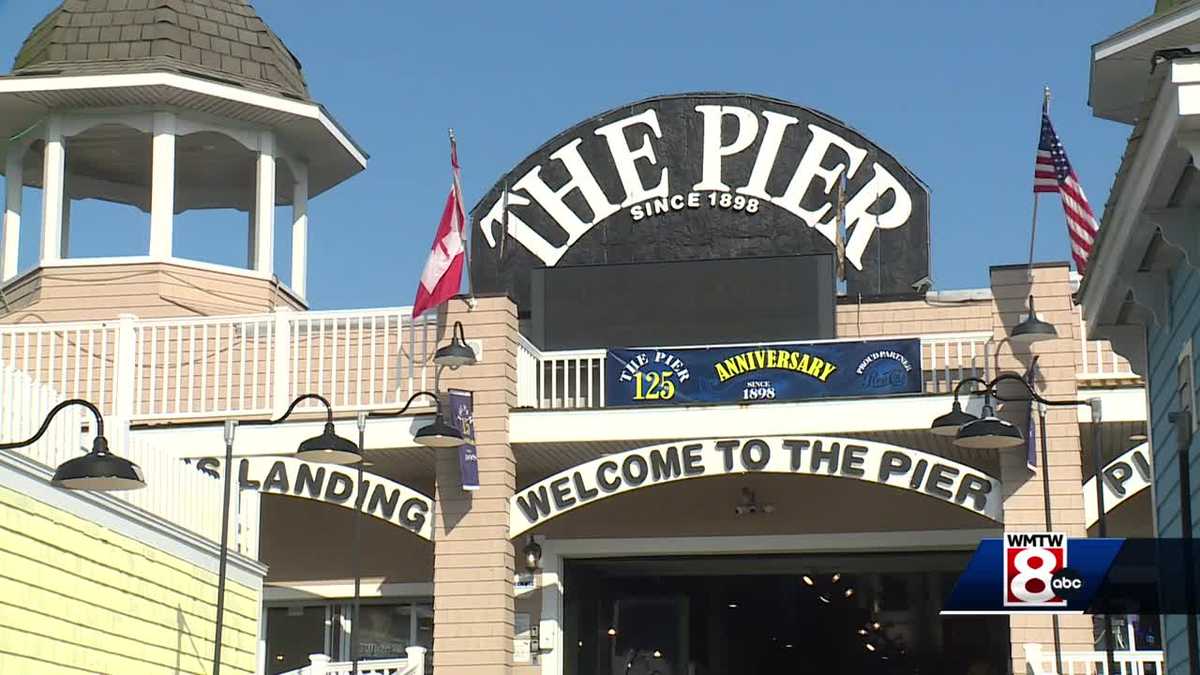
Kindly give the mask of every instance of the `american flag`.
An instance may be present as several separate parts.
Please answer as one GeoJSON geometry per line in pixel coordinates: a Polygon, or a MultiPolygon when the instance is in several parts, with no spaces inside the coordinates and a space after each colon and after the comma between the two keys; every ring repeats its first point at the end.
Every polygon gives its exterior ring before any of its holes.
{"type": "Polygon", "coordinates": [[[1098,228],[1098,224],[1061,141],[1055,132],[1047,112],[1043,109],[1041,129],[1034,172],[1034,193],[1059,192],[1064,209],[1073,258],[1078,272],[1083,275],[1098,228]]]}

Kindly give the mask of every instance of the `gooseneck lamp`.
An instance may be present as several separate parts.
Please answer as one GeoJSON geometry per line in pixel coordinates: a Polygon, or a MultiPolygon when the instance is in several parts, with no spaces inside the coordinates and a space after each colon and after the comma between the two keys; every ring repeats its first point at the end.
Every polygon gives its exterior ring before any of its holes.
{"type": "Polygon", "coordinates": [[[359,447],[353,442],[336,434],[333,422],[332,406],[325,397],[314,393],[308,393],[299,396],[293,400],[282,416],[274,419],[260,422],[256,421],[242,422],[242,425],[264,424],[269,425],[281,423],[290,416],[298,404],[306,400],[316,400],[324,405],[326,413],[326,421],[321,434],[301,442],[293,456],[297,459],[314,462],[342,465],[349,465],[359,462],[362,456],[359,447]]]}
{"type": "Polygon", "coordinates": [[[435,418],[433,422],[417,430],[414,436],[414,441],[420,445],[433,448],[456,448],[463,445],[465,441],[461,432],[447,423],[444,417],[440,398],[432,392],[426,391],[420,391],[413,394],[400,410],[392,412],[369,412],[368,417],[374,418],[397,417],[403,415],[411,406],[418,397],[426,396],[432,399],[436,407],[435,418]]]}
{"type": "Polygon", "coordinates": [[[55,469],[51,482],[53,486],[73,490],[102,491],[114,491],[138,489],[146,486],[141,469],[134,463],[111,453],[104,432],[103,416],[96,406],[86,400],[74,398],[62,401],[53,407],[47,414],[38,430],[32,437],[18,442],[0,443],[0,449],[12,449],[29,446],[36,442],[44,435],[57,413],[71,405],[79,405],[88,409],[96,419],[96,434],[91,450],[86,455],[65,461],[55,469]]]}
{"type": "Polygon", "coordinates": [[[434,359],[435,364],[455,369],[464,366],[474,365],[477,361],[477,357],[474,351],[466,342],[463,326],[461,322],[456,321],[453,328],[451,342],[447,345],[440,348],[436,351],[434,359]]]}
{"type": "Polygon", "coordinates": [[[1028,306],[1029,312],[1026,318],[1014,327],[1010,335],[1010,341],[1021,344],[1028,344],[1058,338],[1057,329],[1051,324],[1038,318],[1034,306],[1034,298],[1030,294],[1028,306]]]}

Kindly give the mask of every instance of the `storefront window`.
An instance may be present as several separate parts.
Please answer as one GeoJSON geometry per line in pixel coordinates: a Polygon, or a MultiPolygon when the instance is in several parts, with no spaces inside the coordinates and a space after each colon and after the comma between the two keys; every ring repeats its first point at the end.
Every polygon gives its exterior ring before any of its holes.
{"type": "Polygon", "coordinates": [[[412,644],[413,614],[411,604],[400,605],[365,605],[360,608],[358,648],[360,659],[370,659],[405,658],[406,648],[412,644]]]}
{"type": "MultiPolygon", "coordinates": [[[[277,675],[309,665],[309,654],[325,654],[335,661],[349,661],[353,628],[353,603],[339,601],[309,606],[272,607],[267,609],[267,629],[268,675],[277,675]]],[[[408,646],[421,646],[431,651],[433,640],[433,608],[431,602],[365,602],[360,607],[358,645],[359,660],[405,659],[408,646]]],[[[427,656],[426,665],[432,664],[427,656]]]]}

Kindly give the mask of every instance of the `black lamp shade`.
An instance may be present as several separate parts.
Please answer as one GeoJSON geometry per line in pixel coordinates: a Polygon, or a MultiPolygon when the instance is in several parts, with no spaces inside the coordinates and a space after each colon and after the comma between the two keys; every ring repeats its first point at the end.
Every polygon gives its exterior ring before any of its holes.
{"type": "Polygon", "coordinates": [[[463,366],[475,365],[477,358],[472,348],[459,340],[456,336],[451,343],[438,349],[435,354],[434,360],[435,364],[453,369],[463,366]]]}
{"type": "Polygon", "coordinates": [[[957,435],[961,427],[979,419],[974,415],[964,412],[961,407],[960,403],[956,400],[953,404],[951,411],[936,418],[933,422],[930,428],[930,432],[935,435],[949,437],[953,437],[957,435]]]}
{"type": "Polygon", "coordinates": [[[1022,344],[1026,344],[1058,338],[1057,331],[1053,325],[1038,318],[1034,308],[1033,297],[1029,297],[1029,315],[1010,332],[1010,341],[1022,344]]]}
{"type": "Polygon", "coordinates": [[[360,450],[355,443],[336,434],[332,423],[326,423],[321,435],[303,441],[294,456],[298,459],[307,461],[343,465],[353,464],[361,461],[362,457],[360,450]]]}
{"type": "Polygon", "coordinates": [[[442,415],[438,414],[435,418],[434,422],[419,429],[414,436],[415,442],[420,445],[435,448],[455,448],[464,444],[464,438],[461,432],[446,423],[442,415]]]}
{"type": "Polygon", "coordinates": [[[102,491],[118,491],[144,488],[146,484],[141,470],[136,464],[108,452],[107,441],[102,437],[97,437],[94,442],[92,451],[85,455],[67,461],[58,466],[51,480],[52,485],[61,488],[73,490],[102,491]]]}
{"type": "Polygon", "coordinates": [[[981,449],[995,449],[1015,447],[1024,443],[1023,435],[1014,425],[993,415],[988,410],[984,417],[967,424],[960,429],[954,442],[958,447],[981,449]]]}

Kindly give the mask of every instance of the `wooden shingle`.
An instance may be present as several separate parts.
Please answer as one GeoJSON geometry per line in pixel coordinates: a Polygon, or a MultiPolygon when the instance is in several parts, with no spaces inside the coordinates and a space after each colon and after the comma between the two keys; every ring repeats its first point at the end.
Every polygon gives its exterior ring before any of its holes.
{"type": "Polygon", "coordinates": [[[248,0],[65,0],[31,31],[14,61],[12,75],[75,75],[122,74],[164,70],[209,77],[261,92],[308,100],[309,94],[299,62],[256,13],[248,0]]]}

